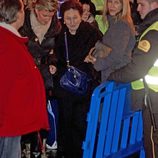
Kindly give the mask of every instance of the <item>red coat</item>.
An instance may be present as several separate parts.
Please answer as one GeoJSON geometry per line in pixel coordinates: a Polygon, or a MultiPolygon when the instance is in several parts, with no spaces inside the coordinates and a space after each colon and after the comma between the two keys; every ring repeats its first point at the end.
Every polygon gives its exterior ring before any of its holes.
{"type": "Polygon", "coordinates": [[[41,129],[48,129],[49,127],[48,122],[48,118],[46,109],[45,88],[40,73],[35,65],[33,60],[25,45],[28,39],[19,37],[4,28],[0,27],[0,136],[16,136],[24,134],[41,129]]]}

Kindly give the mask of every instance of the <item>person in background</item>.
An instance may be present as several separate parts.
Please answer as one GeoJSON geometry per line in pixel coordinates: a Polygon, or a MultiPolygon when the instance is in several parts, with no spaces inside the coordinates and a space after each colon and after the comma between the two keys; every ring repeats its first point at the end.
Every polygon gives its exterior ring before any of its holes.
{"type": "MultiPolygon", "coordinates": [[[[158,158],[158,150],[157,137],[153,138],[152,136],[153,134],[150,114],[148,106],[145,105],[144,100],[145,94],[144,85],[141,78],[145,78],[147,85],[150,97],[154,119],[156,124],[156,128],[158,128],[158,103],[157,105],[158,92],[158,43],[158,0],[137,0],[138,5],[137,9],[140,15],[143,20],[139,28],[139,40],[133,52],[132,61],[126,66],[116,71],[110,75],[109,80],[113,80],[119,82],[131,82],[132,90],[132,109],[135,110],[139,110],[139,109],[143,110],[143,115],[144,137],[144,143],[146,158],[158,158]]],[[[158,135],[158,131],[154,131],[154,135],[158,135]]]]}
{"type": "Polygon", "coordinates": [[[133,22],[135,26],[136,34],[136,38],[138,35],[139,25],[141,24],[142,20],[140,16],[138,11],[137,10],[137,5],[138,7],[137,0],[130,0],[131,14],[133,22]]]}
{"type": "Polygon", "coordinates": [[[131,16],[129,1],[127,0],[105,0],[104,8],[103,13],[104,24],[109,26],[102,39],[102,40],[97,42],[95,46],[94,51],[91,55],[91,53],[86,57],[85,62],[91,62],[94,64],[94,68],[98,71],[101,71],[102,82],[107,80],[108,76],[115,70],[120,68],[125,65],[129,63],[131,60],[132,48],[133,50],[136,41],[135,40],[135,30],[133,22],[131,16]]]}
{"type": "Polygon", "coordinates": [[[89,0],[80,0],[81,3],[83,8],[82,20],[86,22],[89,22],[93,26],[99,29],[97,21],[95,20],[96,10],[95,5],[89,0]]]}
{"type": "Polygon", "coordinates": [[[28,0],[24,0],[22,1],[24,5],[24,10],[26,8],[28,4],[28,0]]]}
{"type": "Polygon", "coordinates": [[[46,101],[44,85],[41,75],[25,45],[28,40],[29,39],[21,37],[17,30],[23,25],[24,19],[24,6],[21,0],[0,0],[0,32],[1,36],[0,41],[0,71],[1,75],[0,82],[0,142],[0,158],[21,158],[21,136],[28,133],[42,129],[49,129],[48,118],[46,108],[46,101]]]}
{"type": "Polygon", "coordinates": [[[103,34],[104,34],[107,29],[107,28],[103,22],[102,17],[102,13],[104,4],[104,0],[98,0],[100,1],[96,0],[91,0],[94,4],[96,8],[96,14],[95,18],[99,26],[99,28],[103,34]]]}
{"type": "Polygon", "coordinates": [[[63,23],[63,27],[59,36],[57,40],[55,48],[55,52],[57,56],[57,70],[55,78],[55,95],[57,96],[59,105],[59,119],[58,142],[58,157],[62,156],[60,150],[62,150],[65,158],[82,158],[82,144],[85,137],[86,131],[86,121],[87,113],[89,109],[90,102],[90,98],[93,90],[95,86],[99,84],[98,80],[95,79],[93,65],[90,63],[85,63],[84,60],[90,50],[90,48],[94,46],[97,40],[101,39],[102,35],[99,30],[89,24],[89,23],[82,21],[82,12],[83,14],[82,6],[79,2],[70,0],[65,2],[61,6],[61,15],[63,23]],[[70,64],[71,65],[85,72],[91,78],[88,89],[86,94],[82,96],[77,95],[64,89],[60,85],[60,79],[63,74],[67,69],[65,54],[65,47],[64,36],[65,30],[67,34],[68,49],[70,64]]]}
{"type": "Polygon", "coordinates": [[[133,21],[133,22],[135,26],[139,26],[139,24],[140,24],[142,20],[140,16],[138,11],[137,10],[137,5],[138,7],[137,0],[130,0],[131,14],[133,21]]]}
{"type": "Polygon", "coordinates": [[[31,9],[34,2],[35,4],[36,0],[23,0],[24,6],[25,11],[27,9],[31,9]]]}
{"type": "MultiPolygon", "coordinates": [[[[26,10],[25,15],[25,19],[23,27],[19,30],[22,35],[23,36],[27,36],[29,40],[27,45],[30,52],[37,66],[41,73],[44,80],[46,92],[47,99],[51,99],[53,96],[53,76],[56,72],[56,68],[55,64],[56,62],[56,58],[54,52],[55,40],[61,29],[61,26],[59,21],[57,18],[58,1],[56,0],[36,0],[31,8],[26,10]]],[[[34,133],[32,137],[31,135],[32,146],[31,144],[31,153],[35,153],[39,154],[38,140],[37,135],[36,137],[34,133]]]]}

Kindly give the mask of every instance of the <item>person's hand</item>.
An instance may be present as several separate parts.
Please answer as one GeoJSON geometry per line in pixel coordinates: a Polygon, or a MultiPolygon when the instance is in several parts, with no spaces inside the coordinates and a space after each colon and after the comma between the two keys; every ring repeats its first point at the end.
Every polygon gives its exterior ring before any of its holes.
{"type": "Polygon", "coordinates": [[[96,60],[96,58],[92,56],[92,52],[94,51],[95,47],[91,48],[91,50],[89,52],[89,53],[84,60],[84,62],[89,63],[95,64],[94,63],[96,60]]]}
{"type": "Polygon", "coordinates": [[[52,75],[56,73],[57,69],[54,65],[49,65],[49,71],[52,75]]]}

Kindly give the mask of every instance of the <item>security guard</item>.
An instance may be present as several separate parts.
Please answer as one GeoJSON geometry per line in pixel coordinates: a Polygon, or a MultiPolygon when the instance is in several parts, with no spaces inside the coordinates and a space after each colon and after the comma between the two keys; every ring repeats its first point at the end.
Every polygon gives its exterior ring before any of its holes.
{"type": "Polygon", "coordinates": [[[145,77],[145,79],[149,88],[149,92],[151,100],[153,113],[154,113],[154,118],[156,122],[157,127],[158,129],[158,100],[157,102],[158,94],[158,0],[137,0],[138,5],[137,9],[143,21],[140,26],[139,31],[139,39],[137,44],[133,52],[133,58],[131,62],[127,65],[119,70],[116,71],[110,75],[109,80],[113,80],[119,82],[131,82],[131,83],[133,90],[132,92],[133,110],[143,109],[144,134],[144,144],[147,158],[158,158],[158,144],[154,143],[154,148],[153,145],[153,141],[154,141],[151,136],[151,120],[149,111],[148,107],[144,106],[143,102],[144,96],[144,87],[143,83],[141,79],[145,77]]]}

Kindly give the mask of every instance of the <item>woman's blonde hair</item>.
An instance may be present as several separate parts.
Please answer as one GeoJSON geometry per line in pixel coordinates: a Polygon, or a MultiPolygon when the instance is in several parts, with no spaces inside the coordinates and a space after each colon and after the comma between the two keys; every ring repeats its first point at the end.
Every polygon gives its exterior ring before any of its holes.
{"type": "MultiPolygon", "coordinates": [[[[122,9],[118,14],[116,17],[116,20],[120,20],[121,19],[127,22],[131,28],[134,33],[135,31],[135,29],[131,15],[131,10],[129,0],[118,0],[120,1],[122,5],[122,9]]],[[[103,13],[103,21],[106,25],[108,23],[107,19],[108,11],[107,5],[108,1],[109,0],[105,0],[104,2],[103,13]]]]}
{"type": "Polygon", "coordinates": [[[37,9],[38,10],[44,10],[53,11],[57,11],[58,9],[58,0],[35,0],[37,1],[33,4],[33,8],[37,9]]]}

